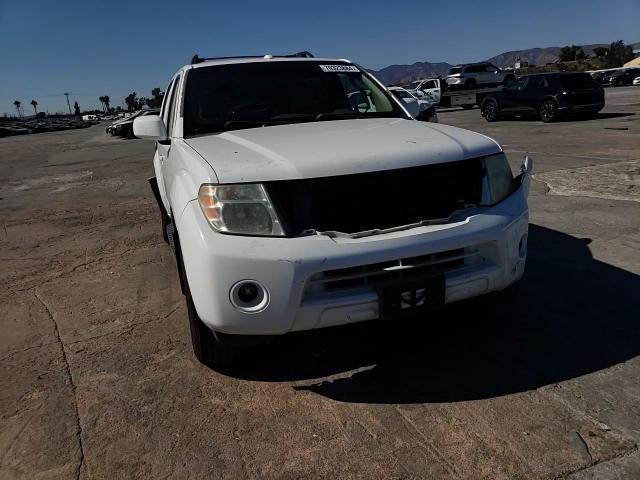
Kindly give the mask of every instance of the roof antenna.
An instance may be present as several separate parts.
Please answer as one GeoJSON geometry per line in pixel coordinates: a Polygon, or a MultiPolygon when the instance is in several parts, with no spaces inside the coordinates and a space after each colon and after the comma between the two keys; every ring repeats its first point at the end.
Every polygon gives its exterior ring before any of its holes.
{"type": "Polygon", "coordinates": [[[197,54],[196,54],[192,57],[191,62],[192,65],[195,64],[201,63],[202,60],[199,58],[197,54]]]}

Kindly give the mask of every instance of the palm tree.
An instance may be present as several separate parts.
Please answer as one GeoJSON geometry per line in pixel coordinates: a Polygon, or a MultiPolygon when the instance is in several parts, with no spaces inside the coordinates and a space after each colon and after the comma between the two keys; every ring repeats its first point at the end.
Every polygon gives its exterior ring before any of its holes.
{"type": "Polygon", "coordinates": [[[102,98],[104,98],[104,102],[106,107],[107,114],[109,111],[109,105],[110,99],[108,95],[106,95],[102,98]]]}
{"type": "Polygon", "coordinates": [[[29,103],[33,106],[35,113],[36,117],[37,115],[37,108],[38,102],[34,100],[33,100],[29,103]]]}
{"type": "Polygon", "coordinates": [[[125,102],[127,106],[127,109],[130,111],[135,109],[137,104],[137,96],[136,92],[132,92],[132,93],[128,95],[125,99],[125,102]]]}
{"type": "Polygon", "coordinates": [[[101,102],[103,110],[104,110],[105,98],[104,96],[100,96],[99,99],[100,103],[101,102]]]}
{"type": "Polygon", "coordinates": [[[21,102],[17,100],[13,102],[15,107],[16,107],[17,112],[19,117],[22,118],[21,109],[20,111],[21,106],[21,102]]]}

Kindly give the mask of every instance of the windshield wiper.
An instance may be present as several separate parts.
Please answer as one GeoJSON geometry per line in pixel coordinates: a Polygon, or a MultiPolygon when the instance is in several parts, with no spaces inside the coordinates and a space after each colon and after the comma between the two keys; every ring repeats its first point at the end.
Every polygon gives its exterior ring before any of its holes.
{"type": "Polygon", "coordinates": [[[305,114],[285,114],[274,116],[266,120],[255,121],[253,120],[230,120],[225,122],[223,126],[223,130],[234,130],[248,128],[284,125],[291,123],[297,123],[307,121],[313,121],[317,118],[313,115],[305,114]]]}
{"type": "Polygon", "coordinates": [[[315,118],[318,121],[336,119],[359,118],[365,118],[365,115],[355,111],[346,109],[338,109],[340,110],[335,110],[331,112],[317,114],[315,118]]]}
{"type": "Polygon", "coordinates": [[[223,130],[234,130],[248,128],[252,128],[269,124],[269,121],[260,121],[238,120],[230,120],[225,122],[223,126],[223,130]]]}
{"type": "Polygon", "coordinates": [[[289,113],[287,114],[281,114],[270,117],[269,121],[276,121],[297,120],[314,120],[317,116],[313,114],[299,113],[289,113]]]}

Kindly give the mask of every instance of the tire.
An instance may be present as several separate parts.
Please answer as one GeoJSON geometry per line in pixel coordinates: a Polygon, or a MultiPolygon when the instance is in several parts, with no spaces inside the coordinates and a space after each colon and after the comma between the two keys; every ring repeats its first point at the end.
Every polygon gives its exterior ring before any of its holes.
{"type": "Polygon", "coordinates": [[[620,87],[624,86],[624,84],[623,80],[619,79],[617,80],[616,80],[614,84],[616,87],[620,87]]]}
{"type": "Polygon", "coordinates": [[[465,89],[476,89],[477,87],[477,83],[475,79],[469,79],[465,81],[464,86],[465,89]]]}
{"type": "Polygon", "coordinates": [[[499,106],[496,100],[491,98],[483,102],[481,109],[481,113],[487,122],[494,122],[498,120],[499,114],[499,106]]]}
{"type": "Polygon", "coordinates": [[[174,247],[181,288],[186,300],[193,352],[197,360],[206,366],[211,368],[218,367],[229,364],[239,357],[240,353],[240,349],[238,346],[221,343],[215,335],[202,321],[199,317],[192,298],[188,284],[180,247],[179,237],[175,231],[171,235],[174,247]]]}
{"type": "Polygon", "coordinates": [[[208,367],[213,368],[231,364],[239,355],[239,347],[233,345],[229,345],[219,342],[214,334],[202,321],[198,315],[192,297],[188,291],[186,297],[188,315],[190,327],[192,346],[194,354],[198,361],[208,367]]]}
{"type": "Polygon", "coordinates": [[[538,113],[540,118],[543,122],[548,123],[552,122],[556,120],[558,116],[558,105],[556,101],[552,99],[547,99],[540,103],[538,109],[538,113]]]}

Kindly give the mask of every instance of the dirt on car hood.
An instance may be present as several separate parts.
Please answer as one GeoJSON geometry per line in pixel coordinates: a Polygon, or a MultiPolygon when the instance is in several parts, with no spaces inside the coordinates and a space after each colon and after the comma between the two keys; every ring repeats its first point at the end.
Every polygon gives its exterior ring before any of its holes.
{"type": "Polygon", "coordinates": [[[493,140],[483,135],[451,126],[394,118],[381,118],[314,122],[238,130],[188,139],[184,141],[200,154],[212,167],[221,183],[254,182],[334,176],[386,170],[461,160],[500,152],[500,146],[493,140]]]}

